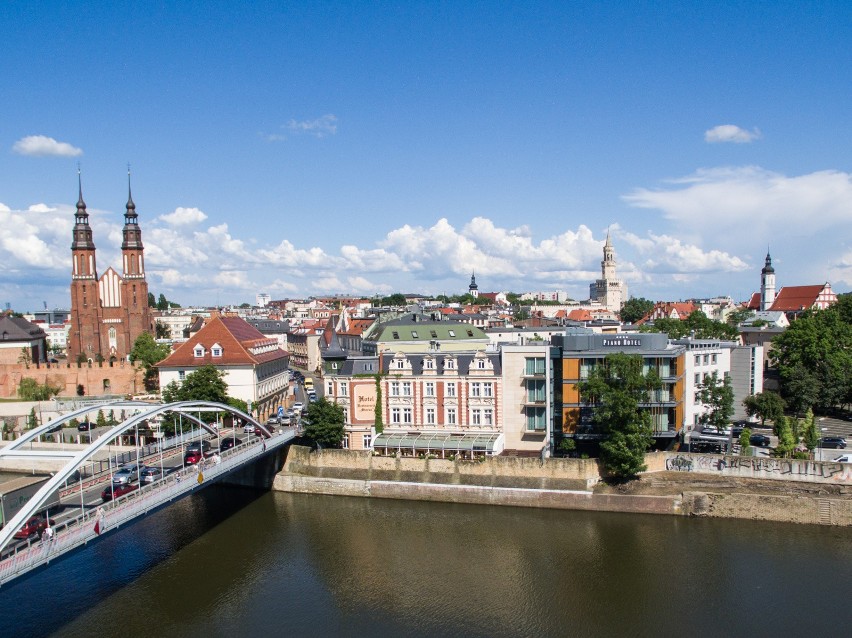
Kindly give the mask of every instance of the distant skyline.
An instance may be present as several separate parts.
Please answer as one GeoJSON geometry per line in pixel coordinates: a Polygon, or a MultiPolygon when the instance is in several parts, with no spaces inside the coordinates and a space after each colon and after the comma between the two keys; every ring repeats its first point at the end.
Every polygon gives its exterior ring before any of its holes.
{"type": "Polygon", "coordinates": [[[771,252],[779,286],[830,283],[838,294],[852,289],[852,117],[852,10],[847,2],[803,3],[321,3],[130,3],[80,4],[23,2],[8,5],[0,16],[6,47],[0,62],[0,303],[21,311],[70,306],[70,248],[79,161],[100,271],[119,266],[128,163],[144,241],[149,289],[185,305],[252,303],[260,291],[275,299],[329,294],[464,293],[474,270],[481,292],[563,290],[575,299],[587,299],[589,283],[599,277],[603,243],[610,228],[619,268],[632,296],[666,300],[729,295],[741,302],[758,289],[766,249],[771,252]]]}

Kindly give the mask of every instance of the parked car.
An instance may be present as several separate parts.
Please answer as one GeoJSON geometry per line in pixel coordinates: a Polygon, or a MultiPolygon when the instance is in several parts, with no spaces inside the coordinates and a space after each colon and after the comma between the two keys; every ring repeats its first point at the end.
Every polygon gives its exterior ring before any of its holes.
{"type": "Polygon", "coordinates": [[[250,434],[255,432],[256,427],[254,423],[248,422],[247,422],[243,428],[243,432],[250,434]]]}
{"type": "Polygon", "coordinates": [[[51,526],[55,525],[55,521],[41,516],[31,516],[20,530],[14,534],[14,538],[19,539],[26,539],[35,537],[39,537],[44,530],[48,525],[48,521],[51,526]]]}
{"type": "Polygon", "coordinates": [[[87,432],[91,430],[95,429],[96,425],[93,423],[88,421],[84,421],[79,423],[77,427],[78,431],[85,431],[87,432]]]}
{"type": "Polygon", "coordinates": [[[219,447],[220,451],[224,451],[232,448],[242,443],[241,439],[234,437],[230,437],[222,440],[219,447]]]}
{"type": "Polygon", "coordinates": [[[309,392],[308,395],[308,402],[313,403],[317,401],[317,394],[314,392],[309,392]]]}
{"type": "Polygon", "coordinates": [[[140,473],[140,479],[142,483],[148,484],[153,483],[159,480],[163,477],[163,471],[158,467],[145,467],[140,473]]]}
{"type": "Polygon", "coordinates": [[[128,464],[123,466],[113,474],[112,480],[114,484],[127,484],[136,481],[140,473],[145,469],[145,465],[135,464],[128,464]]]}
{"type": "Polygon", "coordinates": [[[294,411],[298,413],[299,412],[304,408],[304,404],[301,402],[295,402],[292,407],[294,411]]]}
{"type": "Polygon", "coordinates": [[[842,437],[822,437],[819,443],[819,448],[838,449],[846,449],[846,440],[842,437]]]}
{"type": "Polygon", "coordinates": [[[750,442],[752,446],[763,447],[768,447],[770,444],[770,438],[763,434],[752,434],[750,438],[750,442]]]}
{"type": "Polygon", "coordinates": [[[211,447],[210,443],[207,439],[199,441],[194,441],[190,443],[186,446],[186,452],[195,451],[206,453],[210,451],[211,447]]]}
{"type": "Polygon", "coordinates": [[[112,483],[114,484],[109,485],[102,491],[101,498],[105,502],[118,498],[126,494],[139,489],[139,485],[135,483],[119,484],[112,483]]]}

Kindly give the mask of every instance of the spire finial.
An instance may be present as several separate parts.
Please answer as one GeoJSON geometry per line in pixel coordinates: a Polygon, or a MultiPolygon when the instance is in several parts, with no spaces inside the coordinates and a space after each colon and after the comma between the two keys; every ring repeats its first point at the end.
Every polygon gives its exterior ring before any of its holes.
{"type": "Polygon", "coordinates": [[[82,190],[81,173],[81,169],[79,161],[77,164],[78,174],[78,198],[77,207],[78,211],[85,211],[86,205],[83,199],[82,190]]]}
{"type": "Polygon", "coordinates": [[[131,174],[130,165],[129,161],[127,165],[128,183],[128,201],[126,207],[128,214],[131,214],[131,210],[135,215],[135,205],[132,199],[131,184],[131,174]]]}

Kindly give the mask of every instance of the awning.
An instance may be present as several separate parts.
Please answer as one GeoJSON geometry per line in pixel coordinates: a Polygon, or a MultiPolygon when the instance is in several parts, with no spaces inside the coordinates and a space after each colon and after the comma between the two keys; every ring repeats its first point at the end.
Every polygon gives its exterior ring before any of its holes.
{"type": "Polygon", "coordinates": [[[475,452],[482,452],[489,454],[499,453],[502,449],[502,433],[480,433],[458,434],[426,432],[422,433],[383,433],[377,436],[373,443],[373,448],[402,449],[412,449],[420,451],[475,452]]]}

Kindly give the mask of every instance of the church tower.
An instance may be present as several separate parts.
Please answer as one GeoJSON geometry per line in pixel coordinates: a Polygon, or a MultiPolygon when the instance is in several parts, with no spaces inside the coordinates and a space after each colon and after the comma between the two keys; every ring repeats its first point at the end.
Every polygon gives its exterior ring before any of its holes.
{"type": "Polygon", "coordinates": [[[478,298],[479,293],[478,290],[478,286],[475,280],[475,274],[476,273],[472,272],[471,279],[469,287],[469,293],[474,299],[478,298]]]}
{"type": "Polygon", "coordinates": [[[69,335],[68,352],[69,360],[74,360],[82,353],[88,358],[94,357],[100,350],[100,338],[99,331],[100,323],[98,295],[98,279],[96,265],[96,250],[85,204],[82,193],[81,173],[78,168],[78,182],[79,194],[76,206],[75,223],[73,231],[72,246],[71,317],[72,327],[69,335]]]}
{"type": "Polygon", "coordinates": [[[775,273],[774,269],[771,263],[771,258],[768,251],[765,261],[765,265],[761,271],[761,289],[760,310],[765,311],[770,309],[774,302],[776,294],[775,273]]]}
{"type": "Polygon", "coordinates": [[[613,312],[618,313],[627,299],[627,284],[617,278],[615,254],[608,229],[603,252],[603,259],[601,263],[601,278],[590,284],[590,301],[598,303],[613,312]]]}
{"type": "Polygon", "coordinates": [[[78,170],[79,195],[72,242],[71,333],[69,337],[68,355],[70,360],[113,361],[127,359],[137,337],[144,332],[153,333],[153,323],[148,303],[148,289],[145,277],[143,247],[136,209],[130,190],[130,175],[128,170],[128,199],[126,207],[122,247],[122,275],[110,266],[99,278],[96,267],[95,248],[82,191],[80,174],[78,170]]]}

